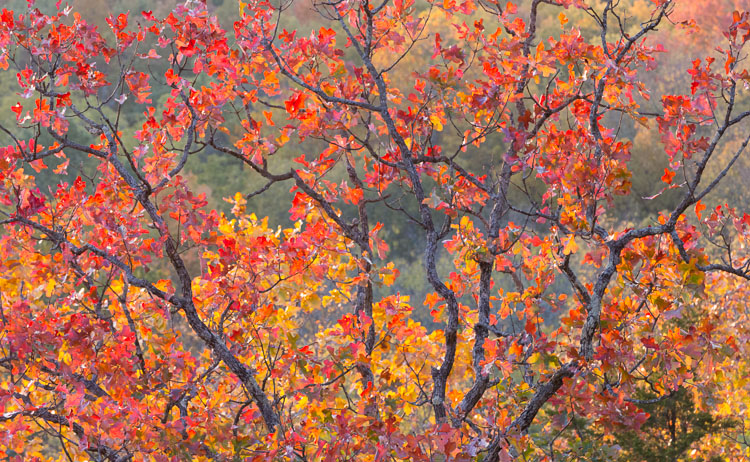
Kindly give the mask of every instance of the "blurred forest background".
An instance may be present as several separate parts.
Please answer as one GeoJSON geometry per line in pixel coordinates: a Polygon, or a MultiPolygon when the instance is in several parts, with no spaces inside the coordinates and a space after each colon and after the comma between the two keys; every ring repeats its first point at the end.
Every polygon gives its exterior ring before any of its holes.
{"type": "MultiPolygon", "coordinates": [[[[691,0],[677,3],[671,23],[664,24],[649,40],[663,45],[664,49],[655,68],[639,76],[652,91],[651,100],[642,102],[642,113],[660,114],[662,94],[687,94],[690,90],[689,69],[693,60],[716,54],[715,49],[723,44],[722,29],[731,22],[731,11],[748,7],[748,0],[691,0]]],[[[681,391],[664,401],[648,406],[651,418],[644,428],[645,435],[624,434],[619,439],[624,460],[672,461],[687,456],[692,443],[706,435],[733,425],[732,419],[715,419],[706,410],[707,402],[695,402],[692,393],[681,391]]],[[[667,191],[657,196],[663,186],[661,180],[667,161],[654,120],[638,124],[630,117],[610,121],[610,126],[618,126],[620,139],[632,141],[632,194],[621,198],[607,214],[606,219],[624,226],[650,224],[660,211],[672,206],[676,196],[667,191]]],[[[233,204],[224,199],[258,190],[265,182],[239,161],[206,147],[188,162],[184,176],[195,193],[204,193],[209,207],[229,214],[233,204]]],[[[371,211],[371,220],[383,223],[381,235],[390,246],[388,257],[401,272],[392,290],[408,295],[417,309],[431,289],[424,286],[421,252],[421,230],[401,215],[382,207],[371,211]]],[[[69,6],[101,31],[108,31],[106,17],[130,11],[130,19],[138,17],[141,10],[151,10],[156,17],[165,17],[176,6],[177,2],[138,0],[74,0],[69,6]]],[[[247,209],[275,226],[290,226],[291,184],[276,184],[267,193],[249,198],[247,209]]],[[[730,176],[707,201],[707,208],[727,202],[746,210],[749,196],[744,180],[750,177],[750,161],[744,156],[735,166],[730,176]]],[[[427,70],[435,39],[428,35],[390,74],[391,82],[407,94],[416,74],[427,70]]],[[[312,0],[295,0],[281,16],[282,27],[302,35],[333,25],[315,12],[312,0]]],[[[477,149],[462,154],[464,161],[478,171],[495,169],[504,150],[502,137],[497,135],[477,149]]],[[[11,72],[5,72],[0,79],[0,123],[7,127],[15,126],[15,115],[8,109],[22,99],[11,72]]],[[[297,150],[286,147],[273,155],[271,171],[288,169],[300,155],[314,155],[327,147],[324,142],[307,141],[295,145],[297,150]]],[[[38,185],[43,189],[63,181],[71,182],[79,175],[85,178],[95,175],[95,166],[84,163],[68,165],[66,179],[54,173],[54,165],[37,173],[38,185]]],[[[125,140],[142,127],[144,106],[127,101],[119,107],[125,140]]],[[[208,0],[208,8],[230,32],[239,15],[237,0],[208,0]]],[[[620,9],[635,27],[650,16],[651,0],[620,0],[620,9]]],[[[598,34],[598,26],[583,9],[565,10],[569,26],[578,27],[583,35],[598,34]]],[[[550,7],[546,16],[544,4],[540,10],[541,21],[537,36],[542,39],[560,33],[558,9],[550,7]]],[[[455,28],[443,22],[443,16],[433,15],[427,28],[430,33],[439,32],[445,43],[458,41],[455,28]]],[[[170,87],[153,83],[150,99],[157,112],[166,98],[170,87]]],[[[30,7],[26,0],[0,0],[0,7],[20,13],[30,7]]],[[[436,134],[435,144],[458,145],[461,138],[446,130],[436,134]]],[[[55,0],[40,0],[32,6],[48,13],[56,9],[55,0]]],[[[84,140],[91,136],[80,128],[71,124],[70,138],[84,140]]],[[[454,268],[449,257],[443,252],[440,266],[446,274],[454,268]]],[[[579,431],[591,445],[596,445],[597,436],[582,427],[579,431]]],[[[267,107],[249,108],[252,116],[261,119],[267,107]]],[[[278,116],[280,120],[284,104],[281,96],[267,103],[279,106],[278,116]]],[[[199,271],[198,255],[190,255],[193,271],[199,271]]],[[[428,325],[434,321],[425,308],[421,320],[428,325]]],[[[152,268],[160,277],[169,277],[166,268],[152,268]]],[[[722,157],[727,156],[740,141],[727,145],[722,157]]],[[[427,11],[428,2],[418,2],[415,8],[427,11]]],[[[595,9],[604,2],[594,0],[586,2],[595,9]]],[[[163,75],[165,69],[151,69],[153,76],[163,75]]],[[[12,141],[0,133],[0,146],[12,141]]],[[[529,7],[520,1],[519,11],[529,7]]],[[[498,280],[500,287],[510,282],[498,280]]],[[[153,46],[146,42],[144,51],[153,46]]]]}

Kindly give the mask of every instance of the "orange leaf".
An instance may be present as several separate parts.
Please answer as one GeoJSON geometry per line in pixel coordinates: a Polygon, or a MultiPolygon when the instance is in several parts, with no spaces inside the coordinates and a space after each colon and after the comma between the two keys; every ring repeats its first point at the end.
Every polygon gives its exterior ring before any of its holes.
{"type": "Polygon", "coordinates": [[[578,247],[575,241],[575,237],[572,233],[568,239],[563,250],[564,255],[569,255],[574,253],[577,251],[578,247]]]}
{"type": "Polygon", "coordinates": [[[661,178],[661,179],[664,183],[671,184],[676,174],[674,171],[671,171],[665,168],[664,173],[664,174],[661,178]]]}
{"type": "Polygon", "coordinates": [[[695,210],[696,216],[700,219],[702,219],[701,212],[707,207],[700,201],[698,201],[695,206],[695,210]]]}

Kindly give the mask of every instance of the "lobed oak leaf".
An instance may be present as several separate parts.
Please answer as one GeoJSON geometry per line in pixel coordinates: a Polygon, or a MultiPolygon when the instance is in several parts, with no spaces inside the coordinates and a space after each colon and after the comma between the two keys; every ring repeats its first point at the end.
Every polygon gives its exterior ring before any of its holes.
{"type": "Polygon", "coordinates": [[[672,184],[673,179],[676,174],[675,172],[665,168],[664,173],[664,175],[660,178],[663,182],[668,184],[672,184]]]}
{"type": "Polygon", "coordinates": [[[641,338],[641,341],[643,345],[650,349],[659,350],[659,344],[653,339],[655,338],[648,336],[650,337],[645,337],[641,338]]]}
{"type": "Polygon", "coordinates": [[[695,213],[699,220],[702,219],[702,211],[706,209],[706,205],[704,204],[699,200],[695,205],[695,213]]]}
{"type": "Polygon", "coordinates": [[[284,102],[287,113],[290,115],[290,118],[298,115],[300,111],[304,109],[306,98],[307,100],[307,95],[301,92],[296,92],[292,97],[284,102]]]}
{"type": "Polygon", "coordinates": [[[137,71],[132,71],[126,74],[125,80],[129,89],[134,96],[137,103],[142,104],[150,104],[152,100],[147,97],[151,94],[151,87],[149,83],[149,76],[143,72],[137,71]]]}
{"type": "Polygon", "coordinates": [[[23,106],[19,103],[21,102],[18,102],[12,106],[11,107],[11,111],[15,113],[17,121],[20,120],[22,111],[23,111],[23,106]]]}
{"type": "Polygon", "coordinates": [[[43,159],[37,159],[37,160],[30,162],[29,165],[38,173],[47,168],[47,167],[43,159]]]}
{"type": "Polygon", "coordinates": [[[563,250],[563,254],[566,255],[570,255],[576,252],[578,248],[578,247],[575,241],[575,236],[574,234],[570,234],[566,240],[563,250]]]}

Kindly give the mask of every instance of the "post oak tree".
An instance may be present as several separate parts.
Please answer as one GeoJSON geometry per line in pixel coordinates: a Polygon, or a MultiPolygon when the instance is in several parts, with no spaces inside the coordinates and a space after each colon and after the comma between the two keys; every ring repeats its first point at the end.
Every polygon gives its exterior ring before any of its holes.
{"type": "Polygon", "coordinates": [[[189,1],[161,19],[150,12],[113,14],[101,30],[61,3],[51,14],[30,6],[0,15],[0,64],[18,89],[0,156],[0,196],[3,230],[0,236],[0,456],[5,460],[175,461],[180,460],[593,460],[617,456],[614,434],[638,430],[649,416],[642,408],[685,390],[716,415],[739,414],[738,424],[691,447],[694,453],[737,461],[749,455],[743,417],[748,405],[748,298],[750,217],[746,203],[714,203],[711,194],[731,178],[750,141],[746,48],[750,29],[748,12],[717,11],[728,19],[719,47],[686,69],[690,85],[667,95],[655,90],[662,47],[650,37],[660,28],[693,26],[671,20],[676,1],[652,0],[633,18],[617,1],[533,0],[522,5],[495,1],[315,0],[305,5],[323,27],[286,29],[289,2],[241,1],[233,26],[225,30],[202,2],[189,1]],[[669,196],[662,210],[638,224],[623,221],[613,211],[632,200],[631,138],[623,132],[637,123],[657,131],[660,170],[652,194],[669,196]],[[205,151],[228,157],[245,166],[223,175],[253,175],[252,187],[229,198],[231,215],[215,211],[184,177],[186,167],[205,151]],[[415,300],[395,289],[399,273],[389,249],[389,227],[400,222],[418,228],[419,238],[409,243],[421,259],[425,297],[415,300]],[[280,184],[289,191],[289,226],[273,227],[248,205],[280,184]],[[590,21],[587,32],[566,18],[573,10],[590,21]],[[539,28],[540,18],[552,15],[556,28],[539,28]]]}

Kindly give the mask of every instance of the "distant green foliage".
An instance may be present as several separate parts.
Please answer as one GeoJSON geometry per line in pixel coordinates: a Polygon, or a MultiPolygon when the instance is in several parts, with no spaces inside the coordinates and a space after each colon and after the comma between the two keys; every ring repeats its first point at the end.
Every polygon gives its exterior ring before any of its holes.
{"type": "MultiPolygon", "coordinates": [[[[680,388],[671,397],[654,403],[641,405],[651,416],[644,425],[641,433],[627,432],[617,435],[618,444],[626,451],[619,459],[623,461],[662,462],[674,462],[682,460],[700,461],[709,462],[699,456],[686,458],[691,445],[706,436],[732,428],[735,424],[731,419],[720,420],[712,417],[710,413],[698,410],[690,393],[684,388],[680,388]]],[[[655,399],[654,395],[643,394],[643,400],[655,399]]]]}

